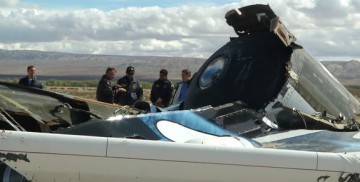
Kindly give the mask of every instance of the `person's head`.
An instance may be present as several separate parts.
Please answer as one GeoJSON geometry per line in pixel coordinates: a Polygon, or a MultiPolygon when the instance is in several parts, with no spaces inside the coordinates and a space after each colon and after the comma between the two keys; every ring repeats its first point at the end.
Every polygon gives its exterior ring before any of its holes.
{"type": "Polygon", "coordinates": [[[187,69],[183,69],[185,70],[182,70],[181,77],[182,77],[182,81],[186,81],[190,80],[191,76],[191,71],[187,69]]]}
{"type": "Polygon", "coordinates": [[[35,66],[31,65],[27,67],[27,73],[29,78],[31,78],[35,77],[36,73],[36,69],[35,66]]]}
{"type": "Polygon", "coordinates": [[[162,80],[166,80],[167,79],[168,71],[166,69],[162,69],[160,70],[159,79],[162,80]]]}
{"type": "Polygon", "coordinates": [[[135,70],[133,66],[128,66],[126,70],[126,74],[128,78],[133,78],[133,76],[135,72],[135,70]]]}
{"type": "Polygon", "coordinates": [[[110,80],[114,79],[117,72],[115,68],[111,67],[108,67],[106,70],[106,77],[109,81],[110,80]]]}

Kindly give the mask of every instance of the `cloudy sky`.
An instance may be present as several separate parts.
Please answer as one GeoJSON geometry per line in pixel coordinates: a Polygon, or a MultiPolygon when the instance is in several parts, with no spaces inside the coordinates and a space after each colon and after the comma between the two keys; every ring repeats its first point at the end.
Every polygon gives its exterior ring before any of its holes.
{"type": "Polygon", "coordinates": [[[0,0],[0,49],[17,50],[37,50],[76,53],[122,55],[161,56],[197,57],[206,58],[228,41],[230,36],[235,36],[233,29],[226,24],[224,14],[230,9],[256,3],[269,4],[281,20],[296,37],[299,43],[305,47],[312,55],[321,60],[336,60],[347,61],[351,59],[360,60],[360,0],[209,0],[196,1],[192,0],[63,0],[59,1],[45,0],[0,0]]]}

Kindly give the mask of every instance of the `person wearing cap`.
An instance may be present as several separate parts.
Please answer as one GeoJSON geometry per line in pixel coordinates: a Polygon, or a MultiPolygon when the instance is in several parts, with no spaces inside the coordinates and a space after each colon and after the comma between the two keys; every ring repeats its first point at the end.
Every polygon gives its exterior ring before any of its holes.
{"type": "Polygon", "coordinates": [[[152,86],[150,97],[151,102],[155,105],[161,107],[166,107],[168,106],[172,95],[173,89],[171,81],[167,79],[167,77],[168,73],[166,69],[162,69],[160,70],[159,79],[154,82],[152,86]]]}
{"type": "Polygon", "coordinates": [[[132,105],[136,102],[143,99],[143,90],[141,86],[137,80],[134,77],[135,70],[133,66],[129,66],[126,70],[126,75],[118,80],[117,82],[118,88],[119,86],[119,91],[116,96],[116,102],[121,105],[132,105]]]}
{"type": "Polygon", "coordinates": [[[115,69],[116,68],[108,67],[106,70],[106,72],[101,78],[97,86],[96,95],[96,99],[99,101],[109,103],[114,103],[114,97],[118,90],[117,86],[112,86],[111,81],[115,76],[117,72],[115,69]]]}
{"type": "Polygon", "coordinates": [[[186,96],[187,90],[190,84],[191,72],[191,71],[187,69],[183,69],[181,73],[182,81],[176,84],[175,89],[175,91],[174,96],[172,100],[172,104],[180,103],[186,99],[186,96]]]}
{"type": "Polygon", "coordinates": [[[27,76],[24,77],[19,80],[18,84],[20,85],[27,86],[35,88],[43,89],[43,85],[39,82],[36,76],[36,70],[35,66],[31,65],[27,67],[27,76]]]}

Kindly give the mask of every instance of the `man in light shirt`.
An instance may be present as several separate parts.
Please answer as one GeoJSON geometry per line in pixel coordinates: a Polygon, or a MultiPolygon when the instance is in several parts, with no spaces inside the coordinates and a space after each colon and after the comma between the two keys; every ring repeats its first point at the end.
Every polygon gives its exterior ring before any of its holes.
{"type": "Polygon", "coordinates": [[[35,66],[31,65],[27,67],[27,76],[24,77],[19,80],[18,84],[20,85],[32,87],[42,89],[43,87],[43,86],[38,80],[36,76],[36,70],[35,66]]]}
{"type": "Polygon", "coordinates": [[[173,104],[179,103],[185,100],[186,98],[186,96],[187,90],[190,84],[191,72],[191,71],[187,69],[183,69],[185,70],[182,70],[182,75],[181,73],[182,78],[182,82],[177,83],[175,87],[175,93],[173,98],[172,103],[173,104]]]}

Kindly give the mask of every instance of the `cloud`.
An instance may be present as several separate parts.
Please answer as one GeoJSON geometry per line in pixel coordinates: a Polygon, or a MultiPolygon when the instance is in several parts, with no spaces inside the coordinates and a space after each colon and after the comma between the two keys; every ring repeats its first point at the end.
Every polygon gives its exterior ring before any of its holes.
{"type": "MultiPolygon", "coordinates": [[[[257,3],[268,4],[266,0],[253,1],[245,0],[236,3],[232,3],[218,6],[184,5],[176,7],[128,7],[111,10],[91,9],[65,10],[41,9],[29,4],[27,8],[5,9],[0,9],[0,49],[27,49],[79,53],[102,54],[135,55],[152,55],[194,57],[208,57],[228,41],[230,36],[235,36],[233,29],[226,24],[224,17],[225,13],[232,8],[236,8],[246,5],[257,3]]],[[[296,36],[301,44],[307,49],[311,50],[312,54],[317,57],[332,57],[351,56],[360,58],[358,40],[355,39],[359,37],[360,19],[359,9],[360,5],[357,0],[334,0],[330,3],[325,1],[305,0],[294,1],[286,0],[273,0],[270,5],[292,33],[296,36]]],[[[20,2],[15,0],[9,1],[0,0],[0,5],[19,6],[20,2]]]]}
{"type": "MultiPolygon", "coordinates": [[[[184,51],[196,51],[196,49],[206,50],[203,46],[210,47],[215,51],[216,47],[211,45],[207,46],[205,40],[212,42],[219,42],[224,43],[227,38],[232,32],[232,28],[226,25],[223,17],[228,8],[201,8],[190,6],[184,6],[177,8],[166,8],[152,7],[140,8],[132,7],[119,9],[106,12],[98,9],[89,9],[73,11],[53,11],[33,9],[26,9],[14,10],[7,14],[0,15],[0,26],[2,30],[0,33],[0,42],[6,43],[0,47],[10,49],[27,47],[31,49],[49,50],[86,53],[88,48],[88,53],[111,54],[125,54],[129,55],[138,54],[140,50],[145,54],[175,55],[184,51]],[[107,49],[103,48],[97,48],[104,45],[107,49]],[[228,29],[224,31],[224,26],[228,29]]],[[[189,53],[192,57],[195,53],[189,53]]]]}
{"type": "Polygon", "coordinates": [[[19,4],[19,1],[17,0],[0,0],[0,6],[4,7],[15,6],[19,4]]]}
{"type": "Polygon", "coordinates": [[[1,9],[5,10],[9,8],[37,8],[38,6],[38,5],[31,3],[25,2],[27,1],[23,2],[19,0],[0,0],[0,5],[1,9]]]}

